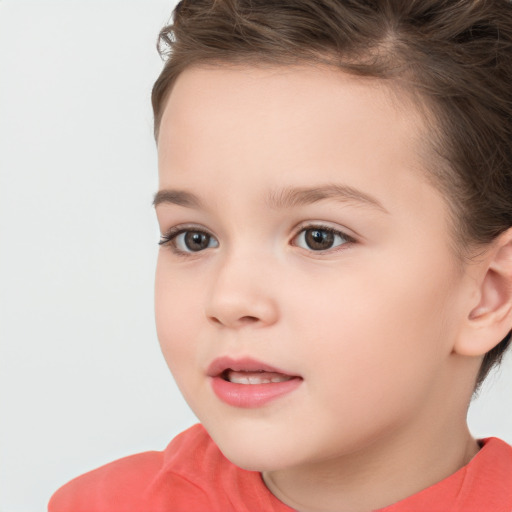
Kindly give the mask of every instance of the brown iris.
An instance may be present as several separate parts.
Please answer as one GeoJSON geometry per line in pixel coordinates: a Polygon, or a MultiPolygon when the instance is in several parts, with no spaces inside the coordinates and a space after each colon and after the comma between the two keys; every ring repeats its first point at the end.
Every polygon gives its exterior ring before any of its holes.
{"type": "Polygon", "coordinates": [[[184,243],[188,250],[195,252],[200,251],[206,249],[209,245],[211,237],[205,233],[201,232],[187,231],[184,237],[184,243]]]}
{"type": "Polygon", "coordinates": [[[304,235],[306,244],[310,249],[317,250],[325,250],[331,248],[334,242],[334,232],[324,229],[315,228],[306,230],[304,235]]]}

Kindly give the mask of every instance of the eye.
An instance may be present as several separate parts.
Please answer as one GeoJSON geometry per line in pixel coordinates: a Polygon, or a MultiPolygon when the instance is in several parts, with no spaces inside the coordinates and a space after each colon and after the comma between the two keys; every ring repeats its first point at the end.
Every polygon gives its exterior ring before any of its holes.
{"type": "Polygon", "coordinates": [[[218,247],[219,243],[213,236],[206,232],[198,230],[192,230],[180,229],[173,232],[173,230],[167,234],[162,236],[159,245],[169,245],[175,253],[193,253],[202,251],[209,248],[218,247]]]}
{"type": "Polygon", "coordinates": [[[342,245],[348,242],[354,242],[353,238],[341,232],[328,227],[318,226],[312,226],[301,230],[296,236],[294,244],[301,248],[313,251],[325,251],[342,245]]]}

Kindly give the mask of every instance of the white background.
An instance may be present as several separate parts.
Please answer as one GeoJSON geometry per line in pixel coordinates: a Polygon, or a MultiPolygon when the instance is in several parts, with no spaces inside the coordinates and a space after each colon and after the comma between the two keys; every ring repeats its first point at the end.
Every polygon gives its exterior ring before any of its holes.
{"type": "MultiPolygon", "coordinates": [[[[50,493],[72,477],[117,458],[149,449],[163,449],[174,435],[195,421],[172,381],[159,350],[153,320],[153,277],[158,237],[151,201],[157,186],[155,146],[152,137],[150,89],[162,65],[155,49],[156,34],[168,19],[175,2],[167,0],[62,0],[58,1],[0,0],[0,455],[0,512],[44,512],[50,493]]],[[[495,435],[512,443],[512,358],[508,357],[500,376],[492,379],[470,411],[470,426],[475,437],[495,435]]]]}

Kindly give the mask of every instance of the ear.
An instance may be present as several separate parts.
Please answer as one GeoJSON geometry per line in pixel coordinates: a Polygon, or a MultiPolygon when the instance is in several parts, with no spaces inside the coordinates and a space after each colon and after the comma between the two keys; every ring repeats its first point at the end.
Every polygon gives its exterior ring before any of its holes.
{"type": "Polygon", "coordinates": [[[473,356],[482,356],[502,341],[512,329],[512,227],[496,239],[476,265],[478,270],[475,283],[474,303],[470,305],[470,310],[462,332],[458,338],[453,350],[460,355],[473,356]]]}

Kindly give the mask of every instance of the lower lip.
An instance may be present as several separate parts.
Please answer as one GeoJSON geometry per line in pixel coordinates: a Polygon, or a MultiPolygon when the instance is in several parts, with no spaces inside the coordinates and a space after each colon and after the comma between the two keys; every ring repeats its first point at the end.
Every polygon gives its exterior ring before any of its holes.
{"type": "Polygon", "coordinates": [[[238,384],[229,382],[219,376],[211,378],[211,383],[213,390],[219,399],[231,406],[243,408],[256,408],[264,405],[295,390],[301,384],[302,379],[297,377],[283,382],[260,384],[238,384]]]}

